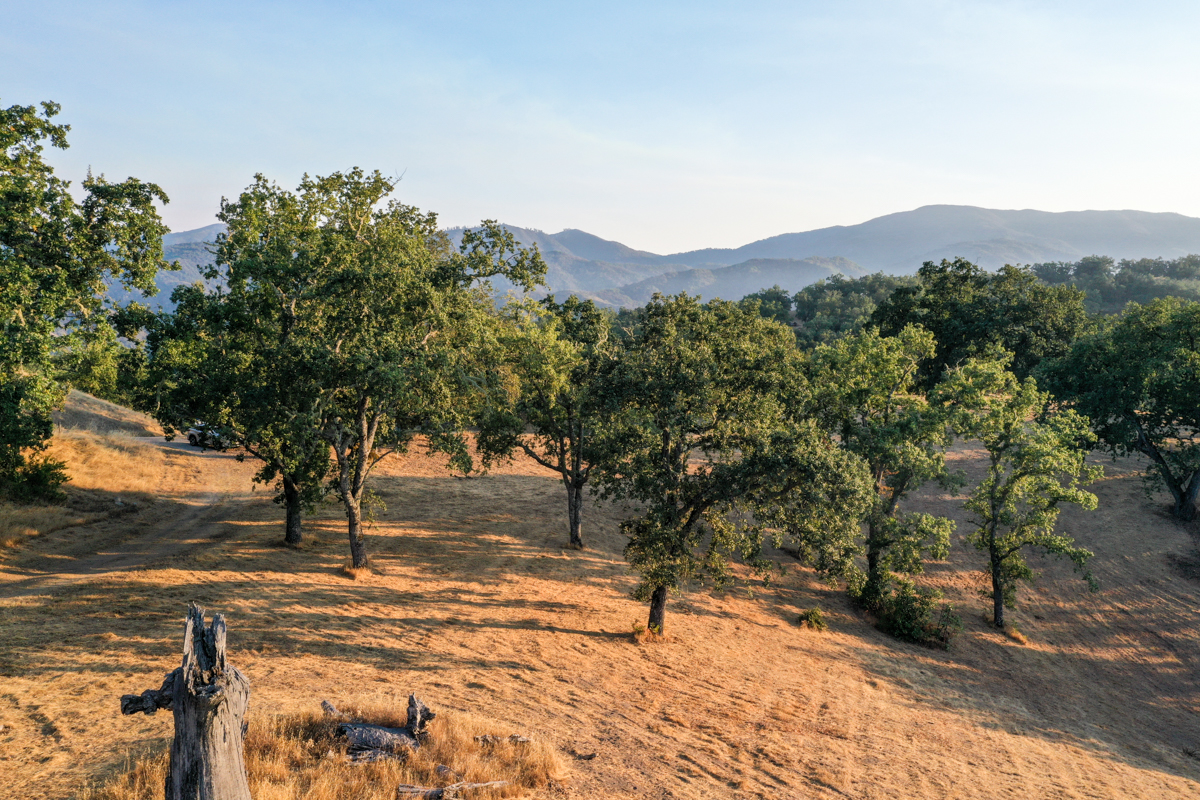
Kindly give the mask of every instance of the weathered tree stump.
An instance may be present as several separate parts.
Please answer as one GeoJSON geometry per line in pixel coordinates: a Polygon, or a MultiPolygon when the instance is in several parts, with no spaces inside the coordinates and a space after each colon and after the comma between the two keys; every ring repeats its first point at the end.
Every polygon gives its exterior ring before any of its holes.
{"type": "Polygon", "coordinates": [[[226,660],[226,625],[222,615],[216,613],[209,628],[204,627],[204,610],[192,603],[189,607],[185,633],[182,666],[168,674],[159,689],[121,697],[122,714],[155,713],[160,707],[174,713],[175,733],[170,752],[170,764],[165,790],[165,800],[251,800],[244,762],[243,739],[245,732],[244,718],[249,704],[249,680],[226,660]]]}

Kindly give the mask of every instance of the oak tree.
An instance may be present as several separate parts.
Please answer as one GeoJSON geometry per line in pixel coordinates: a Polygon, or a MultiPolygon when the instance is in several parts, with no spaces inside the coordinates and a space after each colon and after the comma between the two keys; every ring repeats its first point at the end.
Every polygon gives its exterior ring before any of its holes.
{"type": "Polygon", "coordinates": [[[1103,445],[1116,456],[1138,451],[1151,462],[1150,484],[1165,487],[1172,496],[1172,513],[1181,520],[1195,519],[1200,488],[1200,303],[1165,297],[1143,306],[1131,303],[1123,314],[1077,342],[1068,354],[1043,366],[1039,378],[1058,400],[1086,415],[1103,445]]]}
{"type": "Polygon", "coordinates": [[[927,389],[939,380],[946,369],[998,346],[1013,354],[1012,369],[1022,379],[1043,359],[1063,355],[1088,325],[1083,292],[1070,286],[1046,286],[1027,268],[1005,266],[993,274],[962,258],[951,261],[927,262],[919,269],[917,286],[899,287],[873,311],[871,320],[884,335],[894,335],[910,324],[922,325],[936,337],[937,353],[922,367],[922,382],[927,389]]]}
{"type": "Polygon", "coordinates": [[[597,480],[603,497],[639,503],[640,513],[620,526],[629,540],[624,555],[641,578],[634,597],[650,602],[649,625],[654,632],[663,632],[668,593],[707,578],[718,588],[731,582],[730,559],[740,559],[764,575],[763,543],[768,520],[784,533],[789,524],[802,531],[821,525],[843,530],[857,527],[859,508],[843,514],[843,487],[862,486],[858,460],[838,450],[799,408],[810,407],[794,401],[808,390],[794,384],[801,377],[793,335],[787,327],[761,318],[753,308],[716,300],[704,305],[689,296],[657,297],[637,313],[616,358],[598,378],[596,390],[606,403],[609,415],[597,442],[597,480]]]}
{"type": "Polygon", "coordinates": [[[64,398],[67,385],[55,375],[54,353],[108,323],[103,310],[105,292],[111,282],[152,295],[156,270],[168,267],[162,256],[162,235],[167,232],[154,203],[168,201],[160,187],[131,178],[112,184],[102,176],[87,175],[82,201],[72,195],[69,182],[56,176],[42,154],[47,145],[65,150],[69,127],[52,121],[61,109],[57,103],[43,102],[40,107],[15,105],[0,110],[0,327],[4,333],[0,353],[0,491],[16,497],[54,496],[65,475],[62,465],[41,455],[52,433],[51,412],[64,398]]]}
{"type": "Polygon", "coordinates": [[[972,512],[975,529],[967,539],[987,555],[992,588],[994,626],[1004,628],[1004,608],[1015,606],[1018,583],[1033,581],[1034,574],[1023,557],[1027,549],[1070,559],[1093,591],[1097,585],[1086,565],[1093,553],[1076,545],[1071,537],[1055,530],[1061,504],[1072,503],[1089,510],[1097,508],[1097,497],[1080,487],[1103,476],[1102,468],[1084,463],[1093,439],[1087,420],[1073,410],[1049,410],[1050,394],[1040,391],[1033,377],[1020,382],[1007,368],[1009,357],[971,359],[952,371],[933,394],[953,415],[956,428],[965,437],[981,441],[988,453],[988,468],[984,478],[971,493],[965,507],[972,512]]]}
{"type": "Polygon", "coordinates": [[[583,549],[582,510],[584,489],[591,475],[594,458],[592,439],[602,418],[603,405],[595,395],[594,379],[612,355],[611,318],[590,300],[581,300],[573,295],[560,304],[551,296],[532,306],[510,302],[504,313],[510,325],[500,339],[504,352],[504,365],[512,379],[494,402],[485,404],[479,422],[478,443],[482,454],[502,458],[518,448],[537,463],[559,475],[567,494],[568,537],[571,548],[583,549]]]}
{"type": "Polygon", "coordinates": [[[865,517],[867,573],[861,584],[852,587],[856,595],[868,608],[878,611],[891,585],[893,572],[920,573],[924,558],[944,558],[948,552],[953,520],[919,512],[902,512],[901,501],[930,480],[952,489],[962,481],[946,469],[945,452],[953,438],[944,413],[929,403],[917,380],[919,367],[936,352],[933,335],[918,326],[907,326],[895,337],[884,337],[872,328],[816,348],[812,356],[812,381],[817,393],[816,408],[827,426],[836,432],[839,444],[867,462],[876,494],[865,517]]]}
{"type": "Polygon", "coordinates": [[[331,488],[346,510],[352,565],[367,566],[363,528],[370,473],[383,457],[406,449],[417,435],[424,434],[431,449],[447,452],[460,469],[472,464],[462,428],[472,419],[486,379],[489,354],[495,352],[493,308],[486,280],[497,275],[530,289],[545,275],[545,265],[537,251],[520,248],[507,230],[491,221],[465,233],[460,250],[453,250],[435,215],[389,199],[396,181],[357,169],[324,177],[304,177],[296,192],[284,191],[260,176],[237,200],[223,202],[220,217],[230,231],[218,240],[220,259],[229,264],[231,280],[265,285],[264,297],[273,293],[288,334],[277,361],[300,408],[334,454],[331,488]]]}

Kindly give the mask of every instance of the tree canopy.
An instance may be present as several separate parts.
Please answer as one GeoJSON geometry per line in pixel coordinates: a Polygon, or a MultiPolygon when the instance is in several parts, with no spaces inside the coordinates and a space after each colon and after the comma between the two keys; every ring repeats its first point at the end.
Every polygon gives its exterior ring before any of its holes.
{"type": "Polygon", "coordinates": [[[591,475],[595,457],[593,440],[603,415],[603,403],[595,393],[594,381],[611,358],[615,344],[610,334],[614,322],[611,314],[601,310],[591,301],[572,296],[560,304],[551,296],[532,306],[513,302],[504,311],[511,326],[500,336],[504,352],[504,364],[513,381],[506,382],[508,391],[496,395],[498,402],[486,403],[479,421],[478,445],[483,455],[506,456],[518,448],[542,466],[559,474],[567,491],[568,534],[571,547],[583,548],[582,523],[583,491],[591,475]]]}
{"type": "Polygon", "coordinates": [[[1012,372],[1024,379],[1042,359],[1066,354],[1075,338],[1087,327],[1082,291],[1068,286],[1046,286],[1029,269],[1007,266],[992,274],[963,258],[926,263],[918,271],[918,285],[898,288],[874,312],[871,319],[884,335],[895,335],[912,323],[923,326],[935,336],[938,350],[922,370],[925,387],[932,387],[947,369],[998,346],[1013,354],[1012,372]]]}
{"type": "Polygon", "coordinates": [[[1030,268],[1038,278],[1051,285],[1073,286],[1085,293],[1085,305],[1090,313],[1118,314],[1131,302],[1146,304],[1157,298],[1172,296],[1190,300],[1200,300],[1200,255],[1190,255],[1168,260],[1160,258],[1124,259],[1116,263],[1112,257],[1092,255],[1075,262],[1052,262],[1035,264],[1030,268]]]}
{"type": "Polygon", "coordinates": [[[917,383],[919,367],[936,352],[932,334],[916,326],[907,326],[896,337],[884,337],[872,328],[818,347],[812,355],[812,381],[817,393],[816,407],[825,424],[836,433],[841,446],[866,461],[877,492],[865,516],[867,574],[861,583],[852,574],[856,595],[871,609],[879,612],[891,584],[893,571],[908,573],[921,572],[923,557],[944,558],[948,552],[953,521],[923,513],[902,513],[901,500],[931,479],[953,488],[958,483],[947,470],[944,454],[952,439],[947,420],[938,408],[931,406],[917,383]]]}
{"type": "Polygon", "coordinates": [[[66,150],[69,127],[52,122],[61,107],[46,101],[40,107],[15,105],[0,110],[0,276],[0,317],[5,345],[0,351],[0,490],[17,497],[53,494],[65,476],[61,466],[40,456],[52,433],[51,411],[65,397],[66,385],[56,377],[53,352],[82,342],[89,334],[108,325],[103,296],[110,281],[147,294],[153,293],[155,272],[168,266],[162,259],[162,236],[166,231],[154,203],[168,201],[160,187],[131,178],[112,184],[102,176],[87,175],[82,202],[72,196],[69,182],[57,177],[43,156],[46,145],[66,150]]]}
{"type": "Polygon", "coordinates": [[[496,353],[494,316],[486,279],[498,275],[529,289],[546,273],[539,253],[518,248],[511,234],[492,221],[466,233],[457,252],[437,225],[437,216],[388,198],[396,182],[358,169],[324,177],[305,177],[295,193],[283,190],[260,175],[235,201],[223,201],[219,218],[229,228],[217,241],[218,263],[225,267],[229,293],[255,293],[279,322],[265,327],[287,332],[269,368],[283,370],[278,379],[292,397],[287,408],[302,415],[334,453],[332,488],[346,510],[352,563],[359,568],[368,561],[362,532],[370,471],[386,455],[406,449],[416,435],[425,434],[429,447],[450,453],[457,467],[468,470],[471,462],[462,431],[472,418],[486,378],[487,360],[496,353]]]}
{"type": "Polygon", "coordinates": [[[1103,476],[1102,468],[1084,463],[1093,441],[1086,419],[1072,410],[1049,410],[1050,394],[1040,391],[1033,377],[1021,381],[1006,369],[1010,356],[972,359],[950,372],[933,397],[950,411],[959,434],[981,442],[989,454],[987,474],[965,502],[975,528],[967,540],[988,555],[995,627],[1004,628],[1004,608],[1015,606],[1018,583],[1031,582],[1035,576],[1022,555],[1027,548],[1070,559],[1093,590],[1096,584],[1086,566],[1093,553],[1075,546],[1072,538],[1055,530],[1061,504],[1072,503],[1089,510],[1097,508],[1097,497],[1080,487],[1103,476]]]}
{"type": "Polygon", "coordinates": [[[1118,317],[1076,342],[1067,355],[1045,364],[1039,372],[1044,385],[1061,401],[1090,419],[1093,431],[1115,456],[1137,451],[1150,459],[1152,481],[1170,491],[1174,516],[1186,520],[1196,518],[1200,481],[1200,303],[1165,297],[1144,306],[1133,303],[1118,317]]]}
{"type": "Polygon", "coordinates": [[[839,274],[811,285],[794,294],[794,318],[797,340],[802,349],[809,349],[821,343],[828,343],[842,336],[856,333],[869,323],[876,308],[898,288],[916,285],[916,279],[908,276],[901,277],[876,273],[851,280],[839,274]]]}
{"type": "Polygon", "coordinates": [[[614,362],[598,378],[598,391],[608,405],[609,419],[600,438],[597,478],[603,497],[639,502],[644,511],[621,524],[628,539],[625,556],[641,579],[634,597],[650,601],[649,625],[659,633],[663,628],[667,595],[693,581],[708,579],[720,587],[732,580],[728,559],[737,557],[760,571],[767,566],[761,555],[765,528],[740,511],[772,511],[779,530],[787,533],[820,525],[851,535],[868,492],[868,480],[859,460],[838,450],[802,411],[812,409],[803,400],[802,374],[791,331],[738,304],[719,301],[701,305],[696,299],[682,295],[656,299],[641,309],[614,362]]]}

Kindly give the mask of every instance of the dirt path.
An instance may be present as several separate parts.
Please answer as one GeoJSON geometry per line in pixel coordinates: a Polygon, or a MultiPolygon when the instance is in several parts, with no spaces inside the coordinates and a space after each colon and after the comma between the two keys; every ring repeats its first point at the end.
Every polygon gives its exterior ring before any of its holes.
{"type": "Polygon", "coordinates": [[[196,548],[209,546],[229,534],[224,525],[232,513],[227,503],[244,501],[252,494],[248,476],[254,465],[237,463],[235,454],[203,451],[179,441],[168,442],[159,437],[137,437],[135,446],[161,452],[161,469],[147,499],[122,498],[119,492],[112,499],[113,508],[103,521],[56,531],[18,561],[16,570],[0,570],[0,598],[49,593],[60,588],[105,575],[140,570],[168,559],[184,557],[196,548]]]}
{"type": "MultiPolygon", "coordinates": [[[[76,558],[47,557],[40,560],[32,559],[22,564],[23,571],[37,573],[25,579],[11,581],[0,585],[0,597],[19,597],[25,595],[50,593],[60,588],[107,574],[143,569],[167,558],[185,556],[192,548],[203,547],[220,538],[222,531],[219,525],[227,496],[216,492],[202,495],[193,501],[182,501],[172,504],[168,513],[158,513],[153,521],[136,520],[132,526],[128,517],[107,523],[128,529],[136,525],[137,532],[92,554],[76,558]]],[[[75,531],[66,529],[68,535],[75,531]]]]}

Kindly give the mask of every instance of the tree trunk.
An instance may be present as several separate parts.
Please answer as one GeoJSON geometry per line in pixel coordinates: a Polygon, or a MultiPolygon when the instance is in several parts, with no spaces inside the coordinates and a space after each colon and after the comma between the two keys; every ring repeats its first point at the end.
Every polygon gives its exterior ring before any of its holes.
{"type": "Polygon", "coordinates": [[[215,614],[210,628],[204,627],[204,611],[193,603],[189,607],[185,633],[183,665],[167,675],[160,689],[121,697],[122,714],[144,713],[152,714],[159,708],[169,709],[174,713],[175,732],[170,751],[170,763],[165,788],[165,800],[251,800],[244,762],[243,741],[249,697],[249,680],[226,661],[226,625],[222,615],[215,614]]]}
{"type": "Polygon", "coordinates": [[[881,609],[885,588],[885,580],[880,562],[883,554],[883,547],[876,535],[874,523],[870,523],[868,527],[867,548],[867,579],[862,591],[861,603],[872,612],[877,612],[881,609]]]}
{"type": "Polygon", "coordinates": [[[1197,499],[1200,494],[1200,469],[1192,474],[1184,489],[1176,494],[1173,509],[1174,516],[1183,521],[1192,521],[1197,515],[1197,499]]]}
{"type": "Polygon", "coordinates": [[[583,486],[568,482],[567,486],[569,533],[570,546],[575,549],[585,549],[582,537],[582,514],[583,486]]]}
{"type": "Polygon", "coordinates": [[[653,592],[651,598],[648,626],[650,631],[657,634],[662,634],[664,630],[665,611],[667,599],[667,587],[659,586],[653,592]]]}
{"type": "Polygon", "coordinates": [[[1158,469],[1165,485],[1172,495],[1173,499],[1172,514],[1181,521],[1190,521],[1197,516],[1196,500],[1200,490],[1200,470],[1193,472],[1186,484],[1176,478],[1170,466],[1157,447],[1150,439],[1140,425],[1135,422],[1135,426],[1138,432],[1135,448],[1151,459],[1158,469]]]}
{"type": "Polygon", "coordinates": [[[1002,582],[1002,566],[997,555],[993,553],[991,557],[991,565],[994,613],[993,618],[995,627],[1003,629],[1005,624],[1004,619],[1004,588],[1002,582]]]}
{"type": "Polygon", "coordinates": [[[300,491],[293,480],[284,474],[283,483],[286,513],[285,533],[284,542],[289,545],[299,545],[302,540],[302,512],[300,491]]]}
{"type": "Polygon", "coordinates": [[[348,533],[353,568],[363,568],[367,566],[368,562],[363,535],[361,507],[357,501],[347,498],[345,502],[348,524],[348,533]]]}

